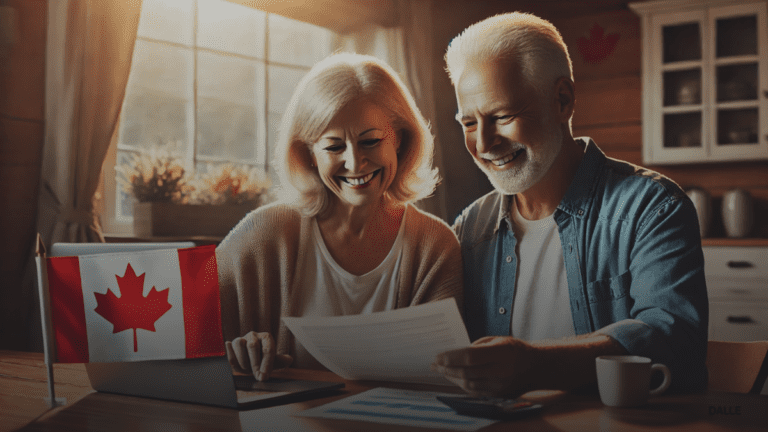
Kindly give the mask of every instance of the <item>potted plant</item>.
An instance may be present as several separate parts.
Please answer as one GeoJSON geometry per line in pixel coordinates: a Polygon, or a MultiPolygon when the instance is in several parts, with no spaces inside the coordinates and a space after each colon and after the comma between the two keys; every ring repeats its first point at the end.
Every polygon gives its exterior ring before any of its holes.
{"type": "Polygon", "coordinates": [[[155,147],[147,151],[134,155],[129,162],[117,167],[118,179],[125,191],[135,197],[133,212],[134,222],[134,235],[142,237],[173,236],[224,236],[249,212],[261,205],[271,184],[265,173],[261,170],[244,165],[224,164],[208,164],[203,174],[186,169],[180,156],[161,147],[155,147]]]}

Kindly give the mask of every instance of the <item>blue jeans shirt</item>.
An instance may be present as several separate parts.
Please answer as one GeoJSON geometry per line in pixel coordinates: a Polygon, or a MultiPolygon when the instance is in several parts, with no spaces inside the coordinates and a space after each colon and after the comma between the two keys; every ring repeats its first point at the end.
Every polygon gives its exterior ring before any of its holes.
{"type": "MultiPolygon", "coordinates": [[[[691,201],[674,182],[658,173],[624,162],[607,158],[590,138],[581,138],[576,141],[585,147],[585,154],[570,186],[554,214],[563,250],[573,323],[577,335],[594,332],[611,336],[631,354],[649,357],[655,362],[666,364],[672,372],[672,387],[678,390],[697,391],[705,388],[707,380],[705,362],[707,342],[708,304],[704,274],[704,263],[696,211],[691,201]]],[[[453,227],[461,243],[464,263],[465,303],[465,320],[471,341],[487,335],[509,335],[518,259],[515,252],[516,240],[508,210],[512,198],[494,191],[474,202],[457,217],[453,227]]]]}

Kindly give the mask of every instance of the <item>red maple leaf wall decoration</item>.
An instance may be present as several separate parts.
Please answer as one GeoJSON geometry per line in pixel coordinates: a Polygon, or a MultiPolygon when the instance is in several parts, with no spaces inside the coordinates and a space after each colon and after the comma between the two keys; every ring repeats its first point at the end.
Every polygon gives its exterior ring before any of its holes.
{"type": "Polygon", "coordinates": [[[577,42],[578,49],[583,58],[589,63],[597,64],[601,62],[609,56],[614,50],[619,39],[619,34],[613,33],[605,35],[604,30],[599,24],[595,23],[590,30],[589,38],[580,37],[577,42]]]}
{"type": "Polygon", "coordinates": [[[137,276],[129,263],[123,278],[115,274],[122,297],[117,297],[109,288],[106,294],[94,293],[97,303],[96,312],[114,325],[113,334],[132,328],[134,339],[134,352],[137,352],[137,339],[136,330],[139,328],[155,332],[155,322],[172,307],[168,302],[169,287],[159,292],[153,286],[147,296],[143,296],[145,273],[137,276]]]}

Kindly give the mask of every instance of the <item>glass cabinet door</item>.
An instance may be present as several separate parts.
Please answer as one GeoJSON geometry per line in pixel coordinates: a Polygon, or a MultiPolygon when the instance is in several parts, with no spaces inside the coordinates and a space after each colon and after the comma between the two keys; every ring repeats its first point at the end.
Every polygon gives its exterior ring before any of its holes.
{"type": "Polygon", "coordinates": [[[707,71],[705,67],[707,51],[706,40],[706,14],[702,12],[682,14],[677,13],[659,17],[656,21],[656,35],[660,47],[657,53],[656,81],[659,86],[655,92],[659,105],[656,112],[660,113],[657,127],[659,143],[653,159],[665,159],[675,162],[705,157],[706,135],[706,108],[708,95],[706,91],[707,71]]]}
{"type": "Polygon", "coordinates": [[[712,9],[710,13],[711,36],[714,49],[712,61],[714,76],[711,92],[714,100],[711,120],[713,137],[712,156],[718,159],[733,159],[754,153],[765,152],[768,147],[766,132],[766,95],[762,94],[767,87],[765,82],[766,68],[766,39],[765,4],[748,4],[744,5],[712,9]]]}

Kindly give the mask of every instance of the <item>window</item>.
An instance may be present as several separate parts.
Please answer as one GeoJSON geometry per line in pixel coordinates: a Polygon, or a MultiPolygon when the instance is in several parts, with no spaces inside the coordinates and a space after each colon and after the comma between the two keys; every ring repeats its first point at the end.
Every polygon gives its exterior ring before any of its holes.
{"type": "Polygon", "coordinates": [[[156,145],[170,146],[182,155],[187,165],[203,171],[208,164],[233,162],[263,168],[277,182],[269,165],[274,153],[277,129],[289,98],[298,82],[314,63],[330,54],[337,42],[336,35],[331,30],[222,0],[144,0],[121,117],[116,152],[108,157],[104,172],[104,229],[109,232],[131,232],[133,198],[119,188],[114,179],[114,165],[129,160],[132,154],[156,145]]]}

